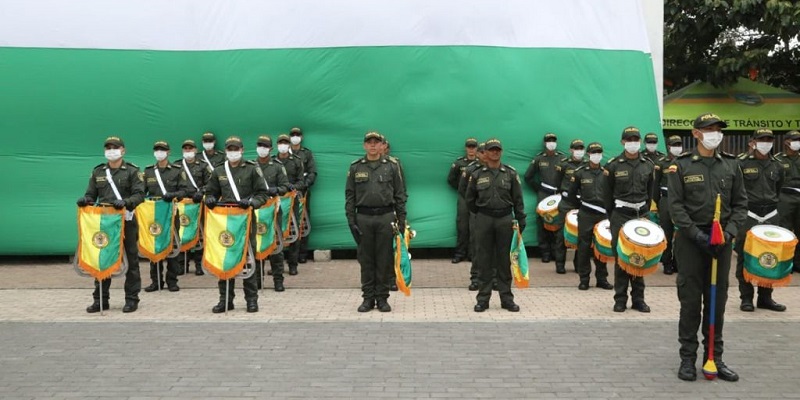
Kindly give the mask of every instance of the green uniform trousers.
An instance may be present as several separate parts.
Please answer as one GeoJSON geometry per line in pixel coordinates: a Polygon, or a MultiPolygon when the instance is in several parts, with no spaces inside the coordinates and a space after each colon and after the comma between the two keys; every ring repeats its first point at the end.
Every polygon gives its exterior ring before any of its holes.
{"type": "MultiPolygon", "coordinates": [[[[633,304],[644,301],[644,295],[645,285],[644,278],[630,275],[622,269],[615,260],[614,288],[615,292],[614,297],[615,303],[627,304],[628,296],[628,287],[631,286],[631,291],[630,296],[633,304]]],[[[636,218],[636,215],[623,212],[618,208],[613,211],[610,220],[610,226],[612,237],[612,250],[616,261],[617,251],[617,243],[620,231],[625,222],[636,218]]]]}
{"type": "Polygon", "coordinates": [[[357,258],[360,264],[361,276],[362,297],[366,300],[387,299],[394,274],[393,239],[393,230],[391,223],[395,221],[394,212],[380,215],[357,214],[357,225],[361,232],[360,242],[357,251],[357,258]]]}
{"type": "Polygon", "coordinates": [[[594,262],[595,268],[595,276],[597,282],[607,282],[608,274],[606,263],[601,262],[595,258],[592,247],[595,225],[606,218],[606,215],[589,211],[583,208],[578,211],[578,218],[579,240],[574,263],[580,277],[580,282],[584,283],[588,283],[590,279],[591,269],[590,259],[594,262]]]}
{"type": "Polygon", "coordinates": [[[667,197],[662,194],[657,206],[658,207],[659,223],[660,226],[664,231],[667,241],[667,246],[661,257],[661,262],[664,267],[671,266],[676,266],[674,262],[673,247],[673,237],[675,229],[670,215],[667,197]]]}
{"type": "MultiPolygon", "coordinates": [[[[544,220],[537,212],[536,217],[536,222],[538,245],[542,256],[546,255],[551,256],[554,254],[553,249],[555,245],[555,232],[544,229],[544,220]]],[[[539,191],[538,194],[538,200],[540,201],[552,194],[547,192],[539,191]]]]}
{"type": "Polygon", "coordinates": [[[475,218],[476,251],[474,257],[479,269],[478,281],[479,289],[476,298],[478,302],[489,302],[492,294],[493,283],[496,275],[497,289],[502,303],[509,303],[513,302],[514,297],[511,291],[510,247],[513,233],[512,220],[511,214],[501,217],[490,216],[477,212],[475,218]]]}
{"type": "Polygon", "coordinates": [[[472,255],[470,243],[470,214],[465,199],[459,195],[457,202],[456,224],[457,232],[457,239],[454,253],[455,256],[459,256],[465,258],[471,258],[472,255]]]}
{"type": "MultiPolygon", "coordinates": [[[[780,225],[792,231],[797,235],[800,235],[800,193],[784,193],[782,192],[779,197],[778,212],[782,222],[780,225]]],[[[800,246],[796,246],[793,260],[795,271],[800,271],[800,246]]]]}

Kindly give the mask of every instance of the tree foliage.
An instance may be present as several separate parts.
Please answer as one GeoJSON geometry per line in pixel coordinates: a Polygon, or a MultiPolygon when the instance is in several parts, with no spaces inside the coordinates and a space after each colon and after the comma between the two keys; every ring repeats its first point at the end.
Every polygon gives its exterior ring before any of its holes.
{"type": "Polygon", "coordinates": [[[707,81],[717,86],[722,86],[733,83],[737,78],[747,77],[795,92],[800,92],[800,45],[797,40],[800,29],[800,1],[767,0],[665,0],[664,19],[664,69],[666,92],[675,90],[697,80],[707,81]]]}

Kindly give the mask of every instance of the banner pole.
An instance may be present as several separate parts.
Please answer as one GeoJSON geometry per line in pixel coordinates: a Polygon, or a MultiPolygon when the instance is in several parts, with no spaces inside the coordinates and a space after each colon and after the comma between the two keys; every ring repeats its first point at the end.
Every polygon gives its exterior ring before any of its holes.
{"type": "Polygon", "coordinates": [[[260,293],[263,297],[264,293],[265,280],[264,275],[264,265],[266,258],[265,260],[255,261],[259,264],[260,272],[260,293]]]}
{"type": "Polygon", "coordinates": [[[226,280],[226,289],[225,308],[225,313],[227,316],[229,301],[230,303],[230,298],[229,294],[230,290],[230,279],[226,280]]]}
{"type": "Polygon", "coordinates": [[[184,257],[184,275],[188,275],[188,251],[184,252],[183,251],[184,257]]]}
{"type": "Polygon", "coordinates": [[[99,291],[100,301],[100,310],[101,316],[104,316],[103,299],[103,293],[102,282],[104,281],[100,281],[98,280],[99,291]]]}
{"type": "Polygon", "coordinates": [[[158,284],[157,282],[158,291],[161,291],[162,289],[161,281],[162,277],[161,265],[161,261],[157,262],[156,261],[157,274],[158,284]]]}

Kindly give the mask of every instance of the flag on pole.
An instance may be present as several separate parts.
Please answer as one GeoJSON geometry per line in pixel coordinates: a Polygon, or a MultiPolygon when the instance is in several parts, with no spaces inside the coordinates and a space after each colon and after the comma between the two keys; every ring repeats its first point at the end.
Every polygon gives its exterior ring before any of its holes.
{"type": "Polygon", "coordinates": [[[521,288],[525,288],[529,287],[529,272],[528,259],[521,232],[520,233],[518,222],[514,219],[513,226],[513,233],[510,251],[511,267],[512,276],[516,287],[521,288]]]}
{"type": "MultiPolygon", "coordinates": [[[[293,209],[296,199],[297,191],[290,191],[280,197],[280,207],[282,211],[282,217],[280,223],[281,231],[283,235],[283,239],[290,239],[292,231],[292,226],[296,224],[295,216],[293,209]]],[[[286,243],[293,243],[295,240],[290,240],[286,243]]]]}
{"type": "Polygon", "coordinates": [[[184,252],[189,250],[196,246],[200,239],[199,231],[200,223],[199,223],[202,207],[202,203],[195,203],[190,199],[184,199],[177,203],[177,207],[179,218],[179,223],[180,251],[184,252]]]}
{"type": "Polygon", "coordinates": [[[252,214],[249,209],[243,209],[236,207],[218,206],[212,209],[206,209],[205,216],[204,243],[203,262],[208,271],[222,280],[234,278],[243,268],[246,261],[247,248],[250,244],[249,234],[252,214]]]}
{"type": "Polygon", "coordinates": [[[411,258],[408,249],[410,240],[416,234],[407,226],[404,233],[395,231],[393,244],[394,256],[394,266],[397,286],[399,291],[403,293],[407,296],[411,296],[412,274],[411,258]]]}
{"type": "Polygon", "coordinates": [[[266,259],[275,251],[279,244],[279,239],[275,229],[275,225],[278,215],[280,199],[278,196],[269,198],[267,202],[260,208],[255,211],[256,236],[255,253],[255,258],[259,260],[266,259]]]}
{"type": "Polygon", "coordinates": [[[78,207],[77,219],[78,223],[78,240],[77,263],[80,268],[97,280],[107,279],[122,266],[124,250],[123,239],[125,210],[117,210],[112,207],[92,206],[78,207]]]}
{"type": "Polygon", "coordinates": [[[160,200],[147,199],[137,206],[135,212],[136,218],[139,226],[138,245],[139,251],[152,262],[157,262],[166,258],[172,251],[174,247],[174,227],[175,206],[173,202],[167,202],[160,200]]]}

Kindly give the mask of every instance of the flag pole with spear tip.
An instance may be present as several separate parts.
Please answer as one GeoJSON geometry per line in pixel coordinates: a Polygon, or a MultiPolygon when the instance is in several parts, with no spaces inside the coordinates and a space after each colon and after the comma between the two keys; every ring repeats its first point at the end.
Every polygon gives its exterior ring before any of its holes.
{"type": "MultiPolygon", "coordinates": [[[[708,354],[707,359],[702,369],[703,374],[707,380],[714,380],[717,376],[718,372],[714,359],[715,325],[716,302],[717,298],[716,294],[717,288],[718,254],[715,253],[712,257],[710,296],[709,325],[707,341],[708,341],[708,354]]],[[[710,242],[710,246],[724,246],[725,240],[720,221],[721,207],[721,197],[718,193],[716,197],[714,216],[711,229],[710,242]]]]}

